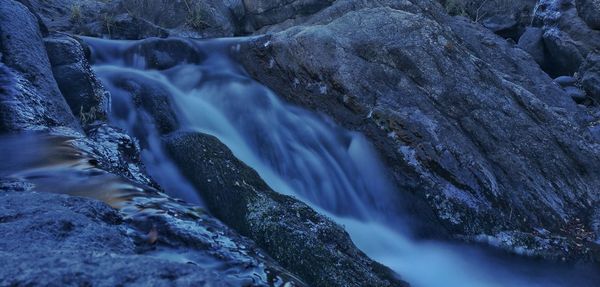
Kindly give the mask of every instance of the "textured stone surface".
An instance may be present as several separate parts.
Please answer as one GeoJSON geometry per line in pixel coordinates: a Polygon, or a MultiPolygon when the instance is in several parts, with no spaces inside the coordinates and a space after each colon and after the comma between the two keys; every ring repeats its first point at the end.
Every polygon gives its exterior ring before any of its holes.
{"type": "Polygon", "coordinates": [[[525,53],[477,26],[444,16],[436,6],[419,1],[368,3],[361,1],[341,1],[307,20],[305,26],[297,27],[243,44],[240,59],[251,75],[290,101],[330,115],[345,127],[365,133],[377,147],[396,176],[396,181],[402,192],[415,194],[430,205],[443,225],[454,233],[467,235],[492,234],[505,230],[519,230],[527,233],[540,226],[560,235],[574,238],[575,234],[564,233],[563,226],[577,218],[585,219],[587,229],[591,220],[588,210],[599,203],[598,178],[600,152],[597,146],[588,140],[586,129],[579,129],[575,104],[525,53]],[[402,41],[396,41],[397,35],[402,35],[402,41]]]}
{"type": "Polygon", "coordinates": [[[592,98],[596,101],[596,104],[600,104],[600,51],[597,53],[590,53],[586,59],[585,63],[582,66],[580,72],[580,76],[583,88],[584,88],[588,96],[592,98]]]}
{"type": "MultiPolygon", "coordinates": [[[[250,242],[235,235],[221,224],[207,216],[203,216],[204,223],[199,224],[182,218],[169,218],[165,216],[136,222],[131,219],[126,220],[134,225],[143,222],[147,225],[134,230],[117,211],[105,204],[94,200],[55,194],[28,191],[14,192],[21,183],[3,181],[0,185],[0,230],[4,236],[0,239],[0,283],[9,285],[80,286],[84,285],[103,286],[128,285],[183,286],[215,285],[222,286],[266,286],[270,282],[276,285],[283,284],[280,275],[284,272],[263,257],[258,257],[250,242]],[[268,279],[264,267],[271,268],[273,279],[268,279]],[[228,266],[214,269],[214,264],[220,261],[228,266]],[[246,254],[234,249],[244,245],[246,254]],[[152,232],[156,235],[147,235],[139,231],[152,232]],[[256,260],[247,254],[255,254],[256,260]],[[277,277],[280,281],[270,281],[277,277]]],[[[295,282],[297,286],[302,286],[301,282],[288,278],[288,282],[295,282]]]]}
{"type": "Polygon", "coordinates": [[[593,29],[600,30],[600,1],[596,0],[576,0],[577,9],[579,14],[589,26],[589,27],[593,29]]]}
{"type": "Polygon", "coordinates": [[[264,182],[254,170],[237,160],[230,150],[214,137],[198,133],[177,133],[165,137],[165,143],[169,152],[182,171],[202,194],[211,211],[227,224],[252,239],[285,267],[303,278],[312,286],[406,286],[391,270],[371,260],[354,246],[348,235],[342,228],[294,198],[276,193],[264,182]]]}
{"type": "Polygon", "coordinates": [[[16,1],[4,1],[0,7],[0,49],[4,78],[8,80],[7,88],[4,89],[5,93],[0,100],[0,106],[3,130],[22,130],[27,128],[44,129],[48,127],[67,126],[76,129],[80,127],[70,111],[53,77],[50,63],[42,39],[37,20],[34,15],[29,12],[26,7],[16,1]]]}
{"type": "Polygon", "coordinates": [[[98,120],[106,120],[108,116],[109,104],[109,96],[104,89],[101,84],[92,71],[90,66],[85,56],[84,50],[81,44],[74,38],[62,35],[54,35],[44,40],[46,48],[52,68],[53,75],[63,96],[69,105],[73,114],[77,116],[82,125],[90,124],[98,120]]]}

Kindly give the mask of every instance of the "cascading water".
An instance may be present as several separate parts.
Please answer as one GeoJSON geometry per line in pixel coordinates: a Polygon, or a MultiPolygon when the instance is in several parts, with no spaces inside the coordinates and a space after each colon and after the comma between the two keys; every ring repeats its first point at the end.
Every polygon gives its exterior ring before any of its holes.
{"type": "MultiPolygon", "coordinates": [[[[160,133],[148,114],[136,111],[134,100],[117,82],[124,78],[135,77],[137,82],[146,83],[167,93],[182,129],[195,130],[216,136],[233,151],[237,157],[256,170],[274,190],[297,197],[344,226],[358,247],[371,257],[391,267],[415,286],[593,286],[594,279],[581,278],[576,282],[571,280],[580,273],[552,266],[530,266],[530,262],[505,264],[502,260],[471,248],[435,242],[416,242],[406,234],[394,188],[387,179],[385,170],[367,140],[360,134],[344,130],[325,117],[282,102],[270,90],[251,79],[228,55],[240,39],[215,40],[192,43],[205,57],[198,62],[186,61],[156,70],[143,53],[140,42],[113,41],[85,38],[93,51],[94,68],[112,95],[112,121],[140,140],[144,148],[143,159],[153,177],[169,192],[179,191],[175,196],[194,202],[200,201],[193,189],[177,171],[160,146],[160,133]]],[[[151,60],[168,62],[168,57],[157,51],[151,60]]]]}

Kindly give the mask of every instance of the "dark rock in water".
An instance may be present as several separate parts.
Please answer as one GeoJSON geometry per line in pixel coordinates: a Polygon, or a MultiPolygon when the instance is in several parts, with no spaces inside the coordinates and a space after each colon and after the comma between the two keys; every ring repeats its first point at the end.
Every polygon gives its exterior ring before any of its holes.
{"type": "Polygon", "coordinates": [[[558,84],[562,87],[571,87],[576,85],[577,79],[573,77],[567,76],[562,76],[555,78],[553,81],[558,84]]]}
{"type": "Polygon", "coordinates": [[[580,104],[584,102],[586,99],[587,98],[585,92],[580,89],[575,87],[570,86],[565,88],[565,91],[568,96],[572,98],[575,102],[580,104]]]}
{"type": "Polygon", "coordinates": [[[107,78],[113,86],[121,90],[121,94],[113,94],[113,100],[118,103],[115,107],[114,113],[124,117],[130,112],[126,109],[139,108],[143,109],[142,118],[146,114],[150,116],[150,119],[138,119],[141,120],[148,120],[153,121],[160,133],[165,134],[173,131],[177,129],[179,125],[175,111],[176,110],[173,106],[170,100],[171,94],[167,87],[154,80],[146,78],[145,75],[127,72],[116,74],[110,74],[107,78]],[[123,99],[123,103],[119,97],[125,97],[132,98],[134,107],[127,105],[127,99],[123,99]]]}
{"type": "Polygon", "coordinates": [[[214,137],[198,133],[178,133],[165,137],[165,143],[169,152],[182,171],[202,194],[212,212],[227,224],[252,239],[285,267],[303,278],[312,286],[406,286],[404,282],[399,281],[391,270],[371,260],[354,246],[348,235],[342,228],[294,198],[276,193],[262,180],[256,172],[235,158],[229,149],[214,137]]]}
{"type": "Polygon", "coordinates": [[[600,2],[596,0],[576,0],[576,4],[578,13],[581,18],[587,23],[589,27],[593,29],[600,30],[600,2]]]}
{"type": "Polygon", "coordinates": [[[543,68],[547,67],[548,63],[547,62],[545,49],[543,40],[543,36],[544,32],[541,28],[531,27],[527,27],[525,31],[519,39],[518,42],[518,46],[522,49],[529,53],[538,64],[543,68]]]}
{"type": "Polygon", "coordinates": [[[588,95],[594,99],[600,105],[600,53],[590,53],[587,58],[579,73],[582,85],[588,95]]]}
{"type": "Polygon", "coordinates": [[[577,72],[584,58],[578,48],[578,46],[567,34],[556,29],[545,30],[543,37],[545,46],[548,52],[548,56],[550,60],[549,70],[548,72],[552,75],[572,75],[577,72]]]}
{"type": "Polygon", "coordinates": [[[141,161],[140,148],[136,140],[119,130],[104,123],[97,123],[90,125],[86,131],[87,137],[76,138],[74,144],[79,148],[94,156],[97,162],[95,165],[102,169],[144,185],[157,186],[145,173],[145,169],[141,161]]]}
{"type": "MultiPolygon", "coordinates": [[[[291,102],[328,114],[346,128],[363,132],[375,145],[394,174],[397,185],[403,193],[412,193],[429,205],[442,225],[454,234],[477,236],[481,234],[500,235],[504,230],[531,233],[534,227],[542,227],[554,235],[576,239],[577,235],[566,230],[565,225],[576,218],[582,218],[589,229],[589,209],[600,201],[600,150],[583,136],[588,132],[578,126],[576,105],[524,52],[492,33],[458,18],[447,17],[439,8],[422,1],[385,2],[339,1],[330,7],[306,19],[303,25],[241,44],[240,60],[251,75],[291,102]],[[395,38],[402,34],[401,42],[395,38]]],[[[554,258],[582,256],[573,245],[569,250],[557,248],[554,258]]],[[[426,216],[427,210],[421,210],[420,216],[426,216]]]]}
{"type": "Polygon", "coordinates": [[[0,7],[0,52],[2,56],[1,60],[6,65],[5,72],[5,78],[11,78],[13,89],[0,99],[0,107],[3,119],[3,126],[5,130],[21,130],[26,128],[43,129],[48,127],[63,126],[79,129],[78,124],[61,94],[52,74],[50,63],[47,56],[36,19],[24,5],[11,0],[4,1],[0,7]]]}
{"type": "Polygon", "coordinates": [[[172,38],[168,39],[164,39],[150,38],[151,39],[146,39],[129,48],[126,53],[129,61],[133,62],[137,59],[143,59],[146,69],[153,69],[164,70],[180,64],[188,63],[193,64],[201,62],[206,56],[200,51],[189,40],[172,38]]]}
{"type": "Polygon", "coordinates": [[[107,119],[107,113],[109,109],[109,96],[102,86],[100,82],[93,73],[89,64],[86,59],[82,45],[75,39],[71,37],[62,35],[54,35],[44,40],[52,68],[53,74],[64,98],[65,98],[73,113],[78,116],[82,125],[89,124],[97,120],[103,121],[107,119]]]}

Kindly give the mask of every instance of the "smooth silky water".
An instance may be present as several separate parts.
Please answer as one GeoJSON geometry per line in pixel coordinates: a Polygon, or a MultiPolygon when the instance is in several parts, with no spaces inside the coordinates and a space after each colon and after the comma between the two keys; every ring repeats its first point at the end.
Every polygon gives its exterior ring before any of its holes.
{"type": "Polygon", "coordinates": [[[134,51],[139,42],[127,41],[115,41],[85,38],[92,49],[93,68],[112,95],[111,122],[139,139],[143,148],[142,159],[153,177],[170,195],[201,205],[201,199],[169,159],[160,143],[160,135],[148,114],[141,109],[136,109],[129,93],[117,87],[114,82],[120,78],[133,76],[168,92],[175,112],[184,130],[198,131],[216,136],[233,151],[238,158],[256,170],[275,191],[296,197],[345,227],[358,247],[372,258],[392,268],[414,286],[432,287],[445,286],[597,286],[598,275],[587,267],[569,267],[499,254],[481,248],[463,245],[412,239],[402,215],[397,192],[387,178],[386,171],[378,159],[375,151],[363,135],[343,129],[325,116],[285,103],[266,87],[251,79],[229,55],[239,49],[238,43],[247,39],[224,39],[193,42],[207,56],[200,64],[182,63],[162,71],[148,69],[144,57],[134,51]]]}

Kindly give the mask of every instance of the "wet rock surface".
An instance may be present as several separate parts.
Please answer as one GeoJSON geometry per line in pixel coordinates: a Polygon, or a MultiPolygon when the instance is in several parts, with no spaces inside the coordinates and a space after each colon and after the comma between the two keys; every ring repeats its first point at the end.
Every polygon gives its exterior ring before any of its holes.
{"type": "Polygon", "coordinates": [[[330,115],[345,127],[365,133],[377,147],[394,173],[399,187],[405,192],[415,194],[430,205],[443,225],[454,233],[472,235],[496,233],[502,230],[518,230],[530,234],[534,227],[542,227],[558,235],[575,238],[575,234],[562,231],[567,223],[578,218],[583,219],[588,230],[591,218],[588,209],[598,204],[598,148],[584,136],[587,130],[578,128],[574,102],[536,66],[528,55],[480,28],[443,16],[436,7],[421,3],[365,3],[358,1],[341,1],[306,21],[306,27],[297,27],[256,40],[242,47],[242,61],[249,73],[290,101],[330,115]],[[397,34],[403,35],[403,41],[392,41],[397,34]],[[352,29],[359,24],[362,30],[352,29]]]}
{"type": "Polygon", "coordinates": [[[371,260],[354,246],[348,235],[342,228],[294,198],[276,193],[262,180],[256,172],[235,158],[231,151],[214,137],[199,133],[187,133],[183,132],[165,136],[165,142],[169,152],[182,171],[202,193],[211,211],[219,218],[242,234],[251,238],[284,266],[300,276],[313,286],[406,286],[390,269],[371,260]],[[338,272],[339,268],[347,271],[338,272]],[[192,153],[196,157],[188,157],[192,153]]]}
{"type": "Polygon", "coordinates": [[[183,219],[164,220],[169,216],[157,217],[147,230],[142,229],[134,230],[129,222],[136,223],[131,219],[125,220],[116,210],[103,203],[90,199],[30,191],[17,193],[4,185],[0,197],[4,203],[0,211],[0,229],[3,233],[3,238],[0,242],[0,261],[4,267],[0,273],[0,282],[13,285],[77,286],[86,285],[103,286],[149,284],[160,286],[170,286],[174,284],[182,286],[214,285],[225,286],[265,286],[270,283],[277,286],[284,283],[274,281],[278,270],[271,270],[274,278],[267,278],[268,274],[252,273],[258,271],[258,261],[245,254],[253,252],[251,243],[228,232],[224,226],[206,216],[202,219],[204,223],[187,222],[183,219]],[[228,265],[215,268],[207,263],[207,257],[215,264],[221,261],[228,265]],[[190,230],[205,230],[196,234],[190,234],[190,230]],[[218,228],[219,232],[211,231],[202,228],[218,228]],[[231,243],[236,244],[238,251],[231,249],[231,243]],[[150,235],[139,233],[146,230],[150,235]],[[219,246],[219,240],[225,245],[219,246]]]}
{"type": "Polygon", "coordinates": [[[584,89],[589,97],[593,98],[597,106],[600,101],[600,51],[598,52],[590,53],[581,68],[579,75],[583,89],[584,89]]]}
{"type": "Polygon", "coordinates": [[[98,120],[106,120],[109,107],[109,96],[105,91],[100,82],[93,73],[89,64],[85,56],[84,49],[77,39],[63,35],[54,35],[44,39],[44,41],[52,68],[53,75],[63,96],[69,105],[73,114],[78,116],[82,125],[90,124],[98,120]]]}
{"type": "Polygon", "coordinates": [[[4,235],[0,243],[0,259],[11,266],[0,271],[0,282],[54,286],[90,284],[99,286],[147,284],[195,286],[205,284],[229,286],[282,286],[287,283],[303,287],[302,281],[283,269],[250,241],[238,235],[199,208],[171,198],[155,189],[106,172],[93,166],[94,161],[63,137],[39,135],[32,137],[3,137],[1,143],[3,153],[12,151],[13,156],[0,166],[0,194],[3,204],[0,208],[0,227],[4,235]],[[15,143],[35,147],[27,141],[36,141],[41,152],[36,161],[29,162],[15,150],[15,143]],[[8,264],[14,258],[20,258],[19,264],[8,264]],[[78,195],[94,199],[84,199],[78,195]],[[122,272],[123,267],[130,272],[122,272]],[[69,196],[52,193],[65,193],[69,196]]]}
{"type": "MultiPolygon", "coordinates": [[[[481,242],[524,255],[563,261],[599,261],[600,207],[600,125],[597,53],[600,42],[595,0],[538,1],[529,17],[532,1],[507,1],[507,10],[479,9],[476,21],[447,15],[442,6],[432,1],[373,1],[351,0],[325,1],[139,1],[7,0],[0,7],[0,132],[48,131],[53,139],[43,149],[60,154],[22,166],[41,168],[15,176],[14,158],[20,153],[13,149],[0,163],[0,235],[0,267],[0,282],[17,285],[135,285],[304,286],[304,281],[312,286],[405,286],[395,274],[358,251],[343,229],[296,199],[275,192],[215,138],[199,133],[181,133],[165,87],[153,85],[132,73],[115,81],[158,126],[176,162],[205,198],[214,217],[196,207],[166,195],[144,169],[139,139],[107,124],[108,96],[88,65],[89,51],[77,37],[52,32],[57,31],[121,39],[176,36],[219,37],[254,33],[261,36],[245,39],[233,48],[248,73],[291,102],[328,115],[348,129],[362,132],[374,143],[393,175],[407,206],[401,206],[429,228],[422,236],[435,237],[450,235],[469,242],[481,242]],[[68,193],[71,197],[37,192],[68,193]],[[506,40],[520,38],[518,45],[506,40]]],[[[129,60],[149,69],[166,70],[183,63],[199,64],[206,56],[187,40],[150,38],[131,47],[129,60]]]]}
{"type": "Polygon", "coordinates": [[[71,113],[64,99],[52,74],[51,66],[43,43],[37,20],[33,14],[23,5],[14,1],[4,1],[0,7],[0,48],[3,77],[9,82],[4,89],[5,93],[0,101],[0,108],[2,115],[2,131],[11,131],[27,129],[44,129],[48,127],[65,126],[79,130],[79,125],[71,113]]]}

